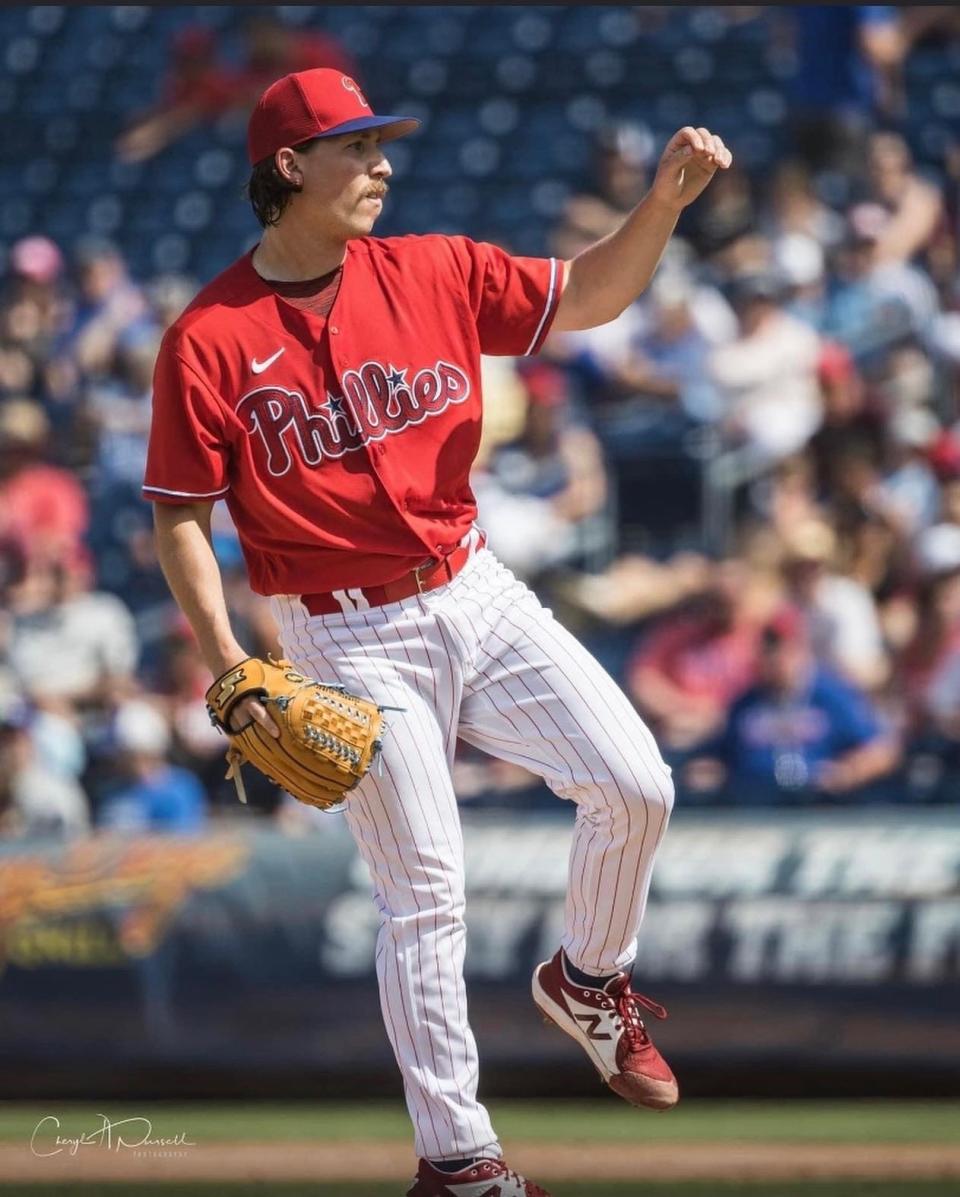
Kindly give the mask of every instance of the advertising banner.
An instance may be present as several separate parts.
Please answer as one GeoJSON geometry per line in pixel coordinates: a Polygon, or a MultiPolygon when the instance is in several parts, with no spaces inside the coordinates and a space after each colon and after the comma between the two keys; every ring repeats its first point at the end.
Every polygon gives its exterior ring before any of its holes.
{"type": "MultiPolygon", "coordinates": [[[[305,1071],[330,1077],[391,1072],[390,1050],[381,1025],[374,967],[378,918],[367,873],[341,818],[319,815],[316,831],[298,836],[241,825],[197,837],[93,838],[63,843],[39,842],[0,846],[0,1078],[29,1065],[96,1076],[97,1070],[187,1068],[305,1071]]],[[[657,1031],[664,1050],[690,1065],[881,1068],[898,1064],[956,1076],[960,1065],[960,816],[946,810],[677,815],[661,851],[635,969],[635,987],[669,1004],[672,1018],[657,1031]]],[[[555,950],[561,934],[572,819],[562,805],[555,815],[464,812],[468,886],[468,975],[471,1016],[487,1065],[520,1070],[571,1064],[571,1045],[542,1027],[528,998],[531,969],[555,950]]]]}

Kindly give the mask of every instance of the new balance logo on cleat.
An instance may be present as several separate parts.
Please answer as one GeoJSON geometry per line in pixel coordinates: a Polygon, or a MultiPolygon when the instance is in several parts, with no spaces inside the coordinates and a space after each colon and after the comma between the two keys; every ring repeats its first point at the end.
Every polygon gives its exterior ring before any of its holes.
{"type": "Polygon", "coordinates": [[[598,1033],[598,1029],[603,1017],[599,1014],[578,1014],[574,1016],[577,1022],[588,1024],[586,1028],[586,1033],[588,1038],[595,1041],[604,1040],[610,1040],[612,1036],[608,1033],[598,1033]]]}

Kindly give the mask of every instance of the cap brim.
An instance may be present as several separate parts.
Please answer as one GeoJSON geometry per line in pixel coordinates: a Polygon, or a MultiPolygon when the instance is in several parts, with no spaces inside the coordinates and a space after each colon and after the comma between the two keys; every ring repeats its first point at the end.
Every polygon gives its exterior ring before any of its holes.
{"type": "Polygon", "coordinates": [[[371,116],[344,122],[318,135],[314,139],[324,138],[373,129],[381,130],[381,141],[390,141],[414,132],[420,125],[420,119],[393,115],[371,116]]]}

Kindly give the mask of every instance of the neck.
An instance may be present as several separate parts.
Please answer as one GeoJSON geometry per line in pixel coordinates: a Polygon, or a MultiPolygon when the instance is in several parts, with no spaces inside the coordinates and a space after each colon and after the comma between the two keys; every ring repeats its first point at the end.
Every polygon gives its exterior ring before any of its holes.
{"type": "Polygon", "coordinates": [[[303,222],[295,219],[295,213],[290,210],[279,224],[267,227],[252,257],[252,263],[256,271],[265,279],[276,282],[299,282],[319,277],[334,270],[343,263],[346,250],[346,241],[329,237],[303,226],[303,222]]]}

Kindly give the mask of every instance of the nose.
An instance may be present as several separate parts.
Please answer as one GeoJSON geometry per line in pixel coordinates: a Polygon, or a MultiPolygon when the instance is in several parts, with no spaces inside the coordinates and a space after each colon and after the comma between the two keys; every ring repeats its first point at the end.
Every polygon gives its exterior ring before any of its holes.
{"type": "Polygon", "coordinates": [[[392,174],[392,168],[388,160],[382,150],[378,147],[378,156],[370,170],[371,176],[384,180],[389,178],[392,174]]]}

